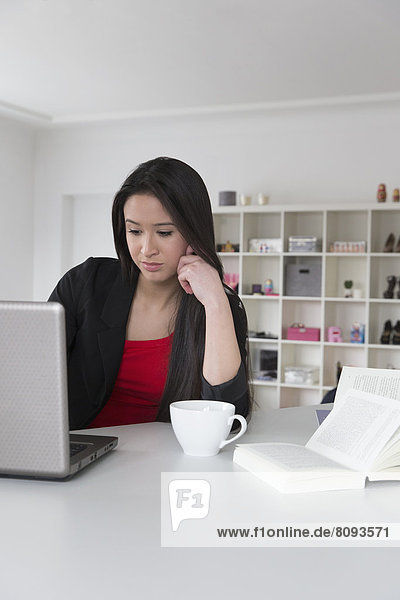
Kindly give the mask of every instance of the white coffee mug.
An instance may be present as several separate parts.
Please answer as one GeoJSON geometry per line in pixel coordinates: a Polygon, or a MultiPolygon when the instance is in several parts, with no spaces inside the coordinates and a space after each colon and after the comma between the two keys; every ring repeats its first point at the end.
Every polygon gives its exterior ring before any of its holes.
{"type": "Polygon", "coordinates": [[[218,454],[219,450],[228,444],[236,440],[244,434],[247,428],[247,423],[244,417],[235,413],[235,407],[232,403],[208,400],[188,400],[175,402],[170,405],[171,423],[176,436],[185,454],[196,456],[212,456],[218,454]],[[236,418],[241,424],[241,430],[231,438],[227,439],[233,423],[236,418]]]}

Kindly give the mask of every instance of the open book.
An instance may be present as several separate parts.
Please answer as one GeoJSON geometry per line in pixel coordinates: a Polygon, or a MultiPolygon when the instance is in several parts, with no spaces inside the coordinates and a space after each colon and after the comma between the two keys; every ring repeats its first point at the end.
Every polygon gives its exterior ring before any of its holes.
{"type": "Polygon", "coordinates": [[[333,409],[310,439],[305,446],[286,443],[270,443],[240,444],[235,449],[233,459],[235,463],[248,470],[277,489],[282,492],[297,492],[364,488],[367,476],[369,480],[400,480],[400,371],[376,369],[344,367],[341,375],[333,409]],[[380,394],[363,391],[360,381],[367,382],[368,388],[378,389],[380,394]],[[358,389],[354,389],[351,385],[358,385],[358,389]]]}

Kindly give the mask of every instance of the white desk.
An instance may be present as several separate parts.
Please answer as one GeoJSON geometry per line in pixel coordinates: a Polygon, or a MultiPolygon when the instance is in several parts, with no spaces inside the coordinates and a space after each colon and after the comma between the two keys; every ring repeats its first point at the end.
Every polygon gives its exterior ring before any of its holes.
{"type": "MultiPolygon", "coordinates": [[[[11,479],[0,479],[0,535],[0,596],[2,600],[71,599],[185,599],[215,598],[324,599],[350,598],[362,595],[363,599],[396,599],[400,596],[398,570],[400,548],[160,548],[160,472],[232,471],[232,446],[227,446],[218,456],[211,458],[191,458],[183,454],[168,424],[153,423],[98,430],[99,432],[119,435],[119,449],[67,482],[52,482],[11,479]]],[[[400,522],[400,483],[372,484],[362,491],[332,492],[309,495],[280,495],[254,478],[268,515],[276,520],[330,521],[339,519],[400,522]]],[[[255,414],[243,442],[277,440],[305,443],[317,425],[314,408],[306,407],[278,410],[255,414]]]]}

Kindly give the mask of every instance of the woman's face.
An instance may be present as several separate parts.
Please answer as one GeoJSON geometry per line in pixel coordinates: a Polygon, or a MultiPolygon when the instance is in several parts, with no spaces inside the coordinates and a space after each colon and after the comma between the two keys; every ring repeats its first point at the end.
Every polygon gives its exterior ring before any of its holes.
{"type": "Polygon", "coordinates": [[[157,283],[163,283],[177,277],[177,268],[180,257],[186,254],[188,244],[184,239],[160,202],[155,196],[144,193],[131,195],[125,203],[124,212],[127,242],[131,257],[145,279],[157,283]]]}

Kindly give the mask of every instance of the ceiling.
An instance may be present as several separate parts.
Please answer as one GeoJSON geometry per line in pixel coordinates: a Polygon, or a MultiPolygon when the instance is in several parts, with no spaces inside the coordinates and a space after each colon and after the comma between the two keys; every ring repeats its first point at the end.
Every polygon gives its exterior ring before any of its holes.
{"type": "Polygon", "coordinates": [[[400,98],[400,0],[0,0],[0,111],[19,117],[51,123],[67,123],[113,119],[132,116],[243,109],[313,102],[332,102],[361,97],[365,99],[400,98]]]}

